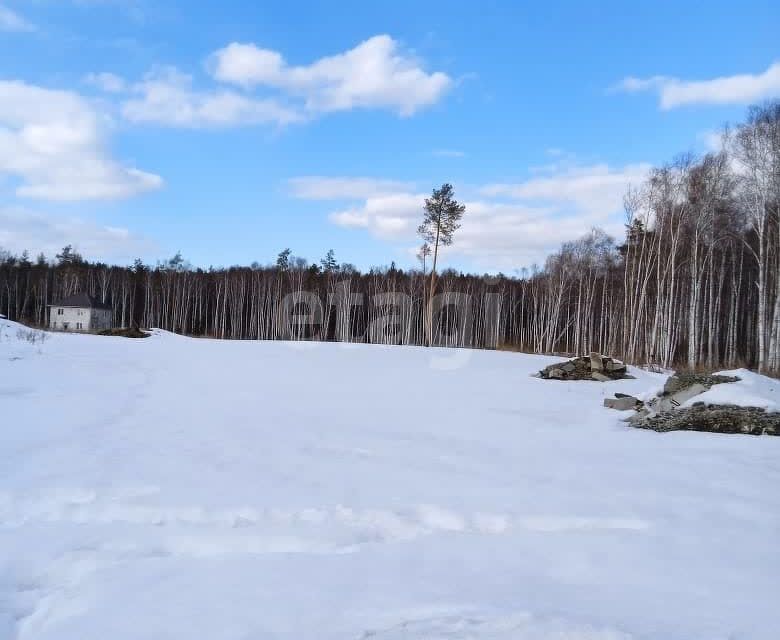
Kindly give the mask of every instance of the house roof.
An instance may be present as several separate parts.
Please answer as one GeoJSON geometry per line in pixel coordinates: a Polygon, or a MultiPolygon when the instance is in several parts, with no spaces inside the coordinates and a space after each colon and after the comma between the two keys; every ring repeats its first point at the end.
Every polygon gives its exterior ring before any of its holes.
{"type": "Polygon", "coordinates": [[[67,307],[90,308],[101,309],[112,309],[109,305],[104,304],[99,301],[85,292],[80,292],[56,301],[48,306],[67,307]]]}

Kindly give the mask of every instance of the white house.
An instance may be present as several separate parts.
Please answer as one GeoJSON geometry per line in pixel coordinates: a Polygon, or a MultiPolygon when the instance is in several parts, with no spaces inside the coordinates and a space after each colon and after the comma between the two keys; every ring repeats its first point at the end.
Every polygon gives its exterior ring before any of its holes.
{"type": "Polygon", "coordinates": [[[112,327],[112,311],[110,307],[100,302],[83,291],[65,298],[50,305],[50,320],[49,327],[56,330],[82,332],[108,329],[112,327]]]}

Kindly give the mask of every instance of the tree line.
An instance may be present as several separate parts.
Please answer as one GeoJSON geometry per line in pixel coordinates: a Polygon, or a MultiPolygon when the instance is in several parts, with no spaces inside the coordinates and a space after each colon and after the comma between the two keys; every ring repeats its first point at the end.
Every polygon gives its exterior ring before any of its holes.
{"type": "Polygon", "coordinates": [[[340,264],[331,250],[319,264],[312,264],[284,249],[273,264],[203,270],[191,267],[179,254],[162,264],[125,267],[89,262],[67,246],[54,260],[0,252],[0,311],[10,318],[44,326],[48,303],[83,289],[113,307],[115,325],[157,327],[183,334],[238,339],[334,340],[491,348],[496,346],[543,353],[605,352],[633,362],[696,367],[751,366],[763,371],[780,371],[780,101],[750,108],[745,121],[723,131],[722,149],[699,157],[685,153],[666,165],[652,169],[644,182],[629,189],[625,199],[625,236],[617,241],[598,229],[562,246],[541,265],[512,277],[465,274],[449,269],[437,274],[438,246],[451,243],[465,209],[454,198],[452,187],[445,184],[426,200],[420,232],[425,242],[419,253],[421,268],[402,270],[393,265],[363,273],[350,264],[340,264]],[[433,256],[433,269],[426,268],[427,257],[433,256]]]}

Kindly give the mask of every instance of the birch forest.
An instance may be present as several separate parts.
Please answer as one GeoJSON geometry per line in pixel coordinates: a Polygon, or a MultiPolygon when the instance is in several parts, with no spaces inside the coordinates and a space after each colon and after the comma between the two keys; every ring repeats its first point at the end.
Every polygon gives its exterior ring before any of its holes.
{"type": "MultiPolygon", "coordinates": [[[[644,183],[632,186],[625,197],[625,234],[615,239],[598,229],[562,246],[542,265],[511,277],[468,275],[445,269],[436,280],[437,344],[482,348],[510,348],[529,352],[579,354],[597,350],[630,362],[699,368],[749,366],[765,372],[780,371],[780,101],[751,108],[744,122],[723,131],[722,150],[697,157],[688,153],[650,172],[644,183]]],[[[137,262],[129,268],[85,261],[68,246],[54,259],[0,252],[0,311],[10,319],[45,326],[48,303],[81,290],[112,306],[115,326],[156,327],[183,334],[235,339],[333,340],[409,344],[426,344],[425,317],[430,293],[427,269],[401,270],[393,266],[362,273],[348,264],[338,264],[332,252],[316,266],[283,251],[274,265],[202,270],[188,266],[180,257],[152,266],[137,262]]]]}

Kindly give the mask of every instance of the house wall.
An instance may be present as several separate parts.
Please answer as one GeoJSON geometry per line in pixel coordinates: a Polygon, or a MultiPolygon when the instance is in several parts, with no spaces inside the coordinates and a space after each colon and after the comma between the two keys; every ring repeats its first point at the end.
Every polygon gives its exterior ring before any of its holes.
{"type": "Polygon", "coordinates": [[[91,317],[90,326],[92,331],[99,331],[104,329],[108,329],[112,327],[112,314],[111,310],[99,309],[91,309],[91,317]]]}
{"type": "Polygon", "coordinates": [[[56,330],[77,332],[82,331],[96,331],[112,327],[112,314],[110,310],[82,308],[74,307],[59,307],[53,306],[50,310],[50,318],[49,327],[56,330]]]}

